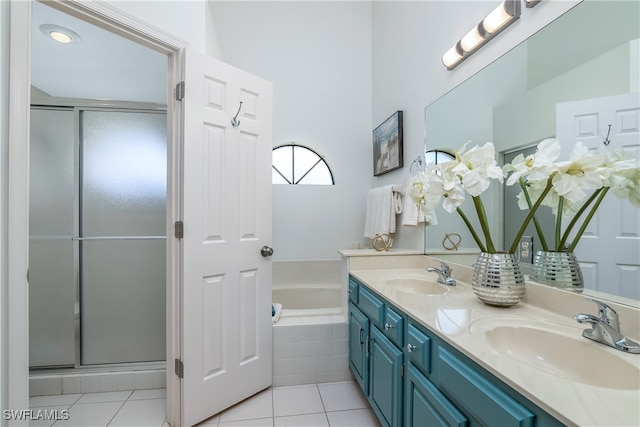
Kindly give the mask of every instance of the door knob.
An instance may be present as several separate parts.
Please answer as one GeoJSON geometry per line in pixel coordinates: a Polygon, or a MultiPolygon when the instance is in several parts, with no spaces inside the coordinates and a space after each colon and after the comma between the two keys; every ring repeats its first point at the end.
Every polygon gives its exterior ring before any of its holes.
{"type": "Polygon", "coordinates": [[[267,257],[272,256],[274,252],[273,250],[274,249],[266,245],[261,248],[261,254],[263,257],[267,257]]]}

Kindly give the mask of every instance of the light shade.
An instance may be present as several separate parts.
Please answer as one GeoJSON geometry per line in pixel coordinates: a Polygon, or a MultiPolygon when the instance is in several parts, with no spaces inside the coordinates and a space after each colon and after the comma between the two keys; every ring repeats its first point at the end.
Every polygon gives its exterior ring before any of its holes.
{"type": "Polygon", "coordinates": [[[483,27],[488,33],[495,34],[510,21],[513,17],[509,14],[507,12],[505,8],[505,3],[502,3],[497,7],[484,19],[482,23],[483,27]]]}
{"type": "Polygon", "coordinates": [[[453,46],[443,55],[442,60],[443,64],[449,69],[453,68],[455,65],[463,59],[463,56],[459,42],[453,46]]]}
{"type": "Polygon", "coordinates": [[[462,49],[466,52],[470,52],[482,43],[485,39],[481,33],[479,26],[476,26],[463,37],[460,42],[462,49]]]}

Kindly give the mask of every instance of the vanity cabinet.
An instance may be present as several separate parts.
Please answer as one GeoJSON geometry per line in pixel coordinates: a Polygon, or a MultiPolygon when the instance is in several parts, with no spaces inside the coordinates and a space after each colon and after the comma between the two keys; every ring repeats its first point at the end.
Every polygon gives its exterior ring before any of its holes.
{"type": "Polygon", "coordinates": [[[405,324],[404,317],[367,289],[356,284],[354,291],[357,295],[358,305],[355,304],[352,296],[349,306],[349,364],[351,370],[377,416],[383,426],[400,426],[402,422],[403,398],[403,383],[402,378],[403,372],[404,352],[394,342],[402,344],[405,324]]]}
{"type": "Polygon", "coordinates": [[[349,362],[351,370],[383,426],[463,426],[470,427],[479,426],[558,427],[564,425],[514,390],[420,323],[403,312],[389,301],[355,279],[350,277],[349,326],[349,362]]]}

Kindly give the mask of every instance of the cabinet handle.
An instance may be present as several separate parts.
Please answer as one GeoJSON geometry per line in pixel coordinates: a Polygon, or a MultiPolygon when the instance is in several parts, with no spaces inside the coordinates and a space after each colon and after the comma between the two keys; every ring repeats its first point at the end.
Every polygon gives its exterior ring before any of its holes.
{"type": "Polygon", "coordinates": [[[394,325],[390,325],[389,323],[385,323],[384,328],[384,329],[388,331],[394,328],[394,325]]]}
{"type": "Polygon", "coordinates": [[[367,337],[365,344],[365,353],[368,358],[370,354],[370,341],[374,341],[374,339],[369,337],[367,337]]]}
{"type": "Polygon", "coordinates": [[[416,348],[417,347],[409,343],[407,345],[407,349],[409,353],[413,352],[416,348]]]}
{"type": "Polygon", "coordinates": [[[359,342],[361,346],[363,343],[362,335],[363,331],[363,328],[361,327],[359,327],[359,342]]]}
{"type": "Polygon", "coordinates": [[[348,290],[348,293],[352,293],[353,291],[352,287],[351,289],[350,287],[348,290]]]}

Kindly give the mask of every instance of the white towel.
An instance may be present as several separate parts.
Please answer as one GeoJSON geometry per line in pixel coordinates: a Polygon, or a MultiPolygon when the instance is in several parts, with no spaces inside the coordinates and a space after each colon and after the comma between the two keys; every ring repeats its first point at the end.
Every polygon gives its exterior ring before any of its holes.
{"type": "Polygon", "coordinates": [[[272,303],[272,324],[275,324],[279,319],[282,313],[282,304],[276,303],[272,303]]]}
{"type": "Polygon", "coordinates": [[[405,187],[406,191],[406,195],[404,199],[404,204],[402,221],[402,225],[412,226],[416,226],[424,220],[424,216],[421,216],[419,210],[418,206],[411,196],[414,182],[417,177],[410,177],[407,182],[405,187]]]}
{"type": "Polygon", "coordinates": [[[373,239],[376,234],[390,234],[396,232],[396,214],[402,213],[403,206],[402,199],[404,192],[400,186],[394,185],[387,185],[387,186],[371,189],[367,194],[367,199],[364,236],[373,239]]]}

